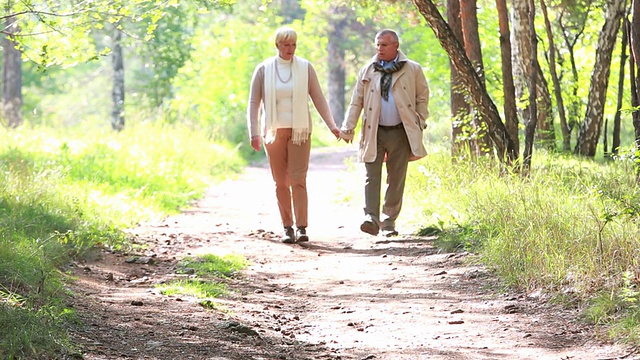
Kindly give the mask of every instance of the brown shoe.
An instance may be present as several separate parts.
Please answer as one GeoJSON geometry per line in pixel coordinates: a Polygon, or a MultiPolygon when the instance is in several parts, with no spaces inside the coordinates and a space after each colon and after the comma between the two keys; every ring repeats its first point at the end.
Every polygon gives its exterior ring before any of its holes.
{"type": "Polygon", "coordinates": [[[377,235],[379,232],[379,227],[375,221],[371,219],[367,219],[362,223],[360,227],[361,231],[362,231],[371,235],[377,235]]]}
{"type": "Polygon", "coordinates": [[[289,226],[287,226],[284,228],[285,232],[281,239],[281,242],[287,244],[291,244],[295,243],[295,236],[293,228],[289,226]]]}
{"type": "Polygon", "coordinates": [[[398,236],[399,233],[396,231],[394,227],[390,226],[386,226],[382,228],[382,233],[385,237],[389,237],[398,236]]]}
{"type": "Polygon", "coordinates": [[[296,241],[299,242],[308,242],[309,240],[309,238],[307,234],[306,233],[306,227],[298,227],[296,233],[296,241]]]}

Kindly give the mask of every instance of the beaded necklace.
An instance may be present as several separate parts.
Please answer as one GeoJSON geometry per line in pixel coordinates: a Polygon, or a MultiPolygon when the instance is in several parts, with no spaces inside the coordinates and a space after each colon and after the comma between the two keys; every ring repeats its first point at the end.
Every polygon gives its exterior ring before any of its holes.
{"type": "Polygon", "coordinates": [[[275,71],[278,78],[282,83],[287,83],[291,80],[292,76],[292,74],[293,70],[291,69],[289,76],[286,80],[283,80],[281,76],[280,75],[278,68],[279,67],[277,63],[275,65],[275,71]]]}

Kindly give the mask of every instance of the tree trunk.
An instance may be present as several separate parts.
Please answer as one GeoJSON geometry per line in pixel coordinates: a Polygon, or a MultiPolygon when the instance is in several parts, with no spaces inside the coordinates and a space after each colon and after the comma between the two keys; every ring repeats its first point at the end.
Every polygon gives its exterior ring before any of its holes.
{"type": "Polygon", "coordinates": [[[531,73],[529,84],[529,89],[530,93],[529,98],[529,119],[525,127],[525,147],[523,155],[523,171],[525,175],[529,174],[533,152],[533,143],[537,122],[537,77],[539,67],[537,57],[537,37],[535,31],[535,0],[529,0],[529,27],[531,44],[530,45],[530,65],[531,73]]]}
{"type": "Polygon", "coordinates": [[[561,126],[561,130],[563,137],[563,151],[570,151],[570,132],[567,121],[562,93],[562,89],[556,68],[556,62],[555,57],[557,50],[554,41],[552,29],[547,10],[546,4],[544,0],[540,0],[540,4],[544,19],[547,36],[549,44],[549,65],[552,81],[554,86],[554,90],[561,126]]]}
{"type": "Polygon", "coordinates": [[[306,11],[301,7],[301,0],[275,0],[274,8],[279,9],[278,13],[283,19],[283,24],[290,24],[296,20],[303,20],[305,16],[306,11]]]}
{"type": "Polygon", "coordinates": [[[570,101],[567,107],[568,113],[567,120],[568,134],[569,134],[568,138],[563,139],[563,144],[571,146],[571,135],[579,120],[582,102],[578,97],[579,84],[580,84],[574,49],[579,39],[583,33],[589,17],[591,2],[587,2],[589,6],[584,14],[584,18],[579,22],[580,26],[575,31],[575,36],[571,36],[572,29],[576,29],[576,26],[566,26],[564,20],[565,10],[563,8],[558,17],[558,22],[565,45],[568,53],[573,81],[571,83],[571,96],[570,101]]]}
{"type": "Polygon", "coordinates": [[[620,26],[620,21],[624,13],[624,0],[611,0],[608,4],[605,23],[600,34],[596,51],[596,59],[593,70],[586,109],[586,113],[584,121],[579,131],[577,142],[574,153],[590,157],[594,157],[596,152],[597,144],[600,134],[602,126],[606,93],[609,77],[613,50],[615,46],[615,42],[620,26]]]}
{"type": "Polygon", "coordinates": [[[327,48],[328,56],[328,67],[329,71],[328,78],[328,91],[329,105],[337,125],[340,127],[344,119],[345,111],[345,83],[346,79],[345,60],[345,50],[343,46],[345,42],[344,31],[347,25],[346,14],[350,14],[344,6],[331,5],[330,9],[329,32],[327,48]]]}
{"type": "Polygon", "coordinates": [[[537,131],[536,133],[538,142],[547,149],[555,149],[555,131],[553,119],[553,111],[551,99],[551,94],[549,90],[548,83],[537,61],[537,73],[536,77],[537,108],[536,112],[537,116],[537,131]]]}
{"type": "MultiPolygon", "coordinates": [[[[465,88],[461,81],[457,70],[452,61],[450,60],[450,84],[451,112],[452,124],[451,149],[453,158],[463,157],[466,151],[471,151],[473,147],[469,140],[469,136],[465,135],[469,133],[468,129],[469,123],[468,119],[470,104],[466,101],[465,88]]],[[[450,27],[455,37],[460,44],[464,43],[460,13],[460,0],[448,0],[447,9],[447,16],[450,27]]]]}
{"type": "Polygon", "coordinates": [[[15,128],[23,124],[23,119],[21,115],[23,102],[22,95],[22,82],[21,53],[15,40],[15,36],[20,30],[15,16],[9,16],[6,20],[4,27],[5,36],[2,37],[2,51],[3,55],[2,64],[2,117],[6,126],[15,128]]]}
{"type": "Polygon", "coordinates": [[[476,105],[484,119],[486,119],[488,131],[495,148],[497,156],[502,163],[510,166],[515,163],[517,159],[513,141],[509,137],[496,106],[486,91],[466,54],[464,49],[440,14],[435,4],[430,0],[412,0],[422,15],[429,24],[444,49],[460,74],[460,80],[469,90],[470,97],[476,105]]]}
{"type": "MultiPolygon", "coordinates": [[[[634,108],[632,115],[633,122],[635,133],[635,142],[636,152],[640,152],[640,0],[633,0],[632,9],[632,19],[630,24],[628,24],[630,36],[629,35],[630,51],[629,61],[630,65],[631,103],[634,108]]],[[[640,183],[640,166],[636,165],[636,183],[640,183]]]]}
{"type": "Polygon", "coordinates": [[[620,63],[618,87],[617,103],[616,110],[614,117],[613,139],[612,140],[611,155],[614,156],[618,154],[621,143],[620,135],[621,129],[621,111],[623,103],[623,98],[625,75],[625,65],[627,56],[626,51],[628,43],[627,19],[624,19],[623,24],[623,32],[621,48],[620,63]]]}
{"type": "Polygon", "coordinates": [[[608,151],[608,118],[605,118],[604,123],[603,142],[603,152],[604,158],[606,158],[610,156],[609,152],[608,151]]]}
{"type": "MultiPolygon", "coordinates": [[[[633,0],[632,9],[632,18],[630,26],[630,45],[632,57],[636,60],[635,61],[636,66],[640,66],[640,4],[640,0],[633,0]]],[[[639,72],[635,72],[637,76],[640,76],[639,72]]],[[[636,79],[636,85],[640,85],[637,83],[638,79],[636,79]]]]}
{"type": "MultiPolygon", "coordinates": [[[[466,53],[470,60],[484,88],[486,88],[485,77],[479,33],[478,32],[477,5],[476,0],[460,0],[460,10],[462,27],[462,31],[464,42],[463,42],[466,53]]],[[[475,151],[477,156],[484,155],[491,153],[492,148],[485,124],[487,122],[480,119],[481,115],[477,109],[470,108],[471,117],[473,126],[475,151]]]]}
{"type": "MultiPolygon", "coordinates": [[[[531,12],[535,12],[535,8],[526,0],[514,0],[513,25],[512,41],[514,45],[514,74],[516,79],[516,98],[521,99],[527,97],[527,91],[531,92],[529,79],[530,80],[534,71],[532,63],[533,55],[537,58],[537,54],[532,54],[531,44],[533,43],[531,38],[536,36],[535,32],[532,33],[529,25],[531,12]]],[[[553,147],[555,141],[555,137],[552,117],[551,112],[551,96],[543,73],[539,68],[535,76],[537,80],[535,84],[537,93],[536,102],[537,108],[535,112],[536,117],[537,138],[545,147],[553,147]]],[[[521,116],[525,125],[532,120],[528,118],[532,113],[528,107],[524,107],[521,111],[521,116]]]]}
{"type": "Polygon", "coordinates": [[[112,56],[113,78],[112,101],[113,101],[112,116],[112,129],[119,131],[123,130],[125,123],[125,113],[124,109],[125,99],[125,84],[123,58],[122,39],[122,33],[116,25],[113,30],[113,49],[112,56]]]}
{"type": "Polygon", "coordinates": [[[504,104],[505,124],[508,135],[515,143],[516,159],[519,155],[519,138],[518,119],[515,92],[515,88],[513,76],[512,57],[509,24],[509,15],[506,0],[496,0],[497,8],[499,19],[501,54],[502,72],[504,99],[504,104]]]}

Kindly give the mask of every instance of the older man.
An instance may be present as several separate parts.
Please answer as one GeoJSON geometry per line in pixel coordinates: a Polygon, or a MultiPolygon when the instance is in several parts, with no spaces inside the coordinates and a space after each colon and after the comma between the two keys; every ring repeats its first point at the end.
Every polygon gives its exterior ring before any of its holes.
{"type": "Polygon", "coordinates": [[[355,129],[362,113],[361,139],[359,144],[358,161],[364,162],[366,171],[364,220],[360,227],[362,231],[375,236],[382,230],[385,236],[397,235],[396,222],[402,206],[408,162],[426,156],[426,150],[423,143],[423,131],[426,127],[426,120],[428,113],[429,87],[420,64],[407,58],[399,49],[399,38],[394,30],[385,29],[376,34],[375,41],[377,53],[369,62],[360,69],[357,80],[341,131],[341,138],[350,143],[353,139],[355,129]],[[386,160],[387,183],[381,217],[380,215],[382,167],[386,160]]]}

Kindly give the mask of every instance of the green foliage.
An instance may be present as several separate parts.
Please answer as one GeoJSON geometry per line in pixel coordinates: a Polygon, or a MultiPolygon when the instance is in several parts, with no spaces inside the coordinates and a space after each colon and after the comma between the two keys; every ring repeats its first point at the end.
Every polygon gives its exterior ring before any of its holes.
{"type": "Polygon", "coordinates": [[[170,120],[174,122],[193,123],[206,129],[209,136],[215,140],[226,140],[236,144],[247,143],[246,124],[246,105],[251,78],[254,67],[275,51],[270,38],[272,31],[263,24],[247,24],[231,18],[223,18],[227,15],[220,15],[220,22],[225,22],[224,28],[212,23],[209,28],[198,30],[193,45],[194,49],[192,57],[180,71],[174,83],[175,96],[171,103],[170,120]]]}
{"type": "Polygon", "coordinates": [[[0,334],[0,358],[7,359],[54,359],[79,357],[80,353],[68,339],[66,329],[76,320],[72,310],[53,307],[44,307],[34,312],[28,309],[4,303],[0,293],[0,322],[3,330],[0,334]],[[66,335],[62,338],[60,334],[66,335]]]}
{"type": "Polygon", "coordinates": [[[4,5],[4,19],[12,19],[18,23],[20,34],[16,39],[25,57],[33,61],[42,68],[57,65],[71,66],[88,61],[97,59],[101,56],[108,53],[110,49],[98,50],[92,40],[92,32],[115,24],[130,23],[142,24],[145,28],[139,34],[141,39],[148,41],[152,38],[160,20],[174,9],[187,6],[194,6],[198,9],[208,10],[233,4],[233,0],[200,1],[196,0],[182,4],[176,0],[161,2],[150,0],[116,1],[95,0],[78,2],[55,1],[41,2],[10,1],[4,5]]]}
{"type": "Polygon", "coordinates": [[[138,95],[137,103],[151,109],[160,107],[164,101],[173,98],[171,82],[192,54],[191,42],[199,18],[197,14],[198,10],[191,3],[183,2],[178,6],[168,8],[163,17],[159,20],[150,40],[139,43],[133,49],[138,56],[129,58],[126,65],[132,68],[131,77],[134,83],[129,85],[129,91],[138,95]]]}

